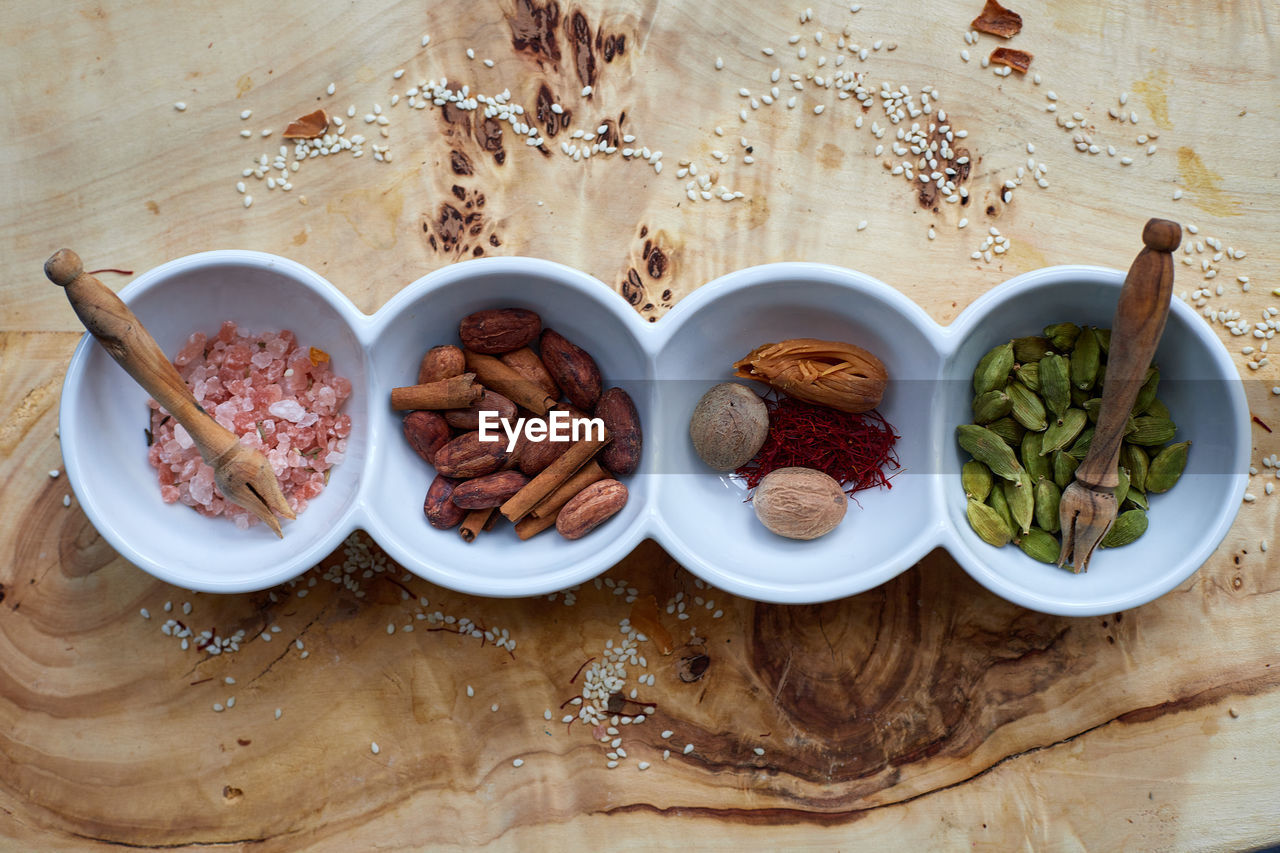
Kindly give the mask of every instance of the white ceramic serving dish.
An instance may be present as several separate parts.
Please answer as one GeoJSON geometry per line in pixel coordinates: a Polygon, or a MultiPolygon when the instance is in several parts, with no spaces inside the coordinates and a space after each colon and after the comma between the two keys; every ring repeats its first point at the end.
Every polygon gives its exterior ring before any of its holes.
{"type": "Polygon", "coordinates": [[[1241,386],[1224,348],[1191,309],[1176,301],[1158,358],[1166,376],[1198,381],[1162,394],[1193,449],[1183,484],[1152,502],[1152,530],[1133,546],[1096,555],[1093,570],[1081,577],[1033,562],[1013,547],[994,549],[975,539],[964,517],[954,426],[969,420],[968,378],[978,357],[997,341],[1065,319],[1109,326],[1123,273],[1094,267],[1056,267],[1021,276],[984,295],[949,327],[940,327],[909,299],[875,279],[837,267],[789,262],[738,271],[700,288],[656,324],[645,323],[612,289],[592,277],[544,260],[493,257],[452,265],[411,283],[372,317],[362,314],[326,280],[291,261],[255,252],[217,251],[176,260],[144,274],[120,292],[167,352],[174,353],[189,334],[231,318],[254,332],[291,327],[303,342],[325,348],[355,389],[345,409],[355,420],[346,460],[334,470],[328,489],[277,539],[261,526],[246,531],[162,501],[144,451],[145,395],[87,336],[74,354],[65,382],[60,425],[68,475],[90,521],[124,557],[161,578],[191,589],[225,592],[261,589],[294,577],[332,551],[353,529],[364,528],[405,568],[441,586],[476,594],[508,596],[547,593],[585,581],[614,565],[648,535],[656,539],[688,569],[719,587],[756,600],[795,603],[825,601],[871,589],[909,567],[936,546],[946,547],[969,573],[995,593],[1040,611],[1080,615],[1110,612],[1143,603],[1176,586],[1200,566],[1229,529],[1244,488],[1249,421],[1241,386]],[[607,383],[628,389],[646,427],[641,469],[624,480],[632,496],[625,510],[591,535],[571,543],[550,532],[521,543],[507,525],[465,544],[455,532],[432,530],[422,515],[422,500],[434,472],[409,449],[388,400],[391,387],[412,383],[420,357],[430,346],[455,341],[458,319],[474,310],[511,305],[529,308],[596,358],[607,383]],[[888,489],[860,493],[839,529],[806,544],[775,537],[757,523],[741,482],[706,469],[693,453],[686,426],[693,407],[706,388],[731,378],[733,361],[761,343],[796,336],[851,340],[880,355],[893,379],[881,410],[902,435],[897,448],[904,467],[888,489]]]}

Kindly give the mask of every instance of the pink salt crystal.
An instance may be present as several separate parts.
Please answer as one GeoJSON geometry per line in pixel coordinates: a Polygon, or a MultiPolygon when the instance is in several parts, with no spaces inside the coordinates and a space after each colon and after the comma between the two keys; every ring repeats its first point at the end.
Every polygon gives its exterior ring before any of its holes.
{"type": "MultiPolygon", "coordinates": [[[[197,333],[184,344],[179,372],[200,402],[221,424],[237,433],[245,445],[262,451],[274,468],[291,507],[298,513],[323,489],[327,469],[344,458],[351,417],[335,413],[351,393],[350,381],[334,375],[331,364],[311,365],[308,349],[298,347],[292,331],[254,336],[240,333],[233,323],[226,322],[212,341],[197,333]],[[283,402],[283,411],[271,411],[283,402]]],[[[188,434],[153,401],[149,401],[153,439],[147,458],[156,469],[164,500],[192,505],[201,514],[231,518],[239,528],[259,523],[244,509],[225,501],[212,481],[212,469],[203,463],[188,434]]]]}
{"type": "Polygon", "coordinates": [[[187,365],[196,357],[203,354],[204,349],[207,338],[202,332],[197,332],[192,334],[184,345],[175,357],[174,364],[179,367],[187,365]]]}

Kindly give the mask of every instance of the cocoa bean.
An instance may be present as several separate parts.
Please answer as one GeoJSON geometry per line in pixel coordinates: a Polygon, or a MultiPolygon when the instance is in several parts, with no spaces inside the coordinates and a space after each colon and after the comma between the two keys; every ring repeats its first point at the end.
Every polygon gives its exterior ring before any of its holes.
{"type": "Polygon", "coordinates": [[[415,452],[428,463],[435,464],[435,456],[439,449],[451,440],[451,432],[445,418],[437,412],[429,411],[415,411],[408,414],[403,421],[404,435],[415,452]]]}
{"type": "MultiPolygon", "coordinates": [[[[444,411],[444,418],[452,428],[466,430],[478,430],[481,412],[496,412],[499,420],[514,420],[517,413],[517,406],[504,396],[485,388],[482,398],[467,408],[444,411]]],[[[490,418],[491,430],[497,430],[506,442],[505,434],[499,424],[490,418]]]]}
{"type": "Polygon", "coordinates": [[[572,441],[553,441],[548,438],[544,438],[536,441],[527,439],[522,431],[521,446],[517,447],[518,455],[517,464],[520,471],[529,476],[535,476],[540,473],[568,450],[572,445],[572,441]]]}
{"type": "Polygon", "coordinates": [[[633,472],[639,463],[642,445],[642,432],[638,412],[630,396],[622,388],[612,387],[603,392],[595,408],[595,417],[602,420],[613,440],[600,451],[600,463],[614,475],[625,475],[633,472]]]}
{"type": "Polygon", "coordinates": [[[500,360],[523,378],[536,383],[548,396],[554,399],[559,399],[561,395],[560,389],[552,379],[541,359],[532,349],[525,347],[500,355],[500,360]]]}
{"type": "Polygon", "coordinates": [[[465,348],[481,354],[495,355],[522,348],[536,340],[541,329],[541,318],[533,311],[517,308],[504,308],[478,311],[462,319],[459,329],[459,336],[465,348]]]}
{"type": "Polygon", "coordinates": [[[529,477],[517,471],[507,470],[475,478],[462,483],[453,491],[452,499],[454,504],[463,509],[484,509],[499,506],[529,482],[529,477]]]}
{"type": "Polygon", "coordinates": [[[458,485],[464,482],[438,473],[427,492],[423,507],[425,516],[432,527],[439,529],[450,529],[458,525],[467,514],[466,510],[454,503],[452,497],[458,485]]]}
{"type": "Polygon", "coordinates": [[[447,476],[465,479],[487,475],[499,470],[506,461],[508,456],[504,440],[481,442],[477,430],[463,434],[445,444],[435,452],[434,463],[438,472],[447,476]]]}
{"type": "Polygon", "coordinates": [[[544,329],[540,341],[541,358],[551,377],[572,404],[580,409],[589,411],[594,407],[601,393],[602,379],[597,365],[590,355],[551,329],[544,329]]]}
{"type": "Polygon", "coordinates": [[[455,346],[448,345],[432,347],[421,360],[416,384],[424,384],[450,378],[461,375],[465,372],[465,358],[460,348],[455,346]]]}
{"type": "Polygon", "coordinates": [[[581,538],[621,510],[627,502],[628,492],[626,486],[617,480],[609,479],[591,484],[566,503],[557,517],[556,526],[561,535],[570,540],[581,538]]]}

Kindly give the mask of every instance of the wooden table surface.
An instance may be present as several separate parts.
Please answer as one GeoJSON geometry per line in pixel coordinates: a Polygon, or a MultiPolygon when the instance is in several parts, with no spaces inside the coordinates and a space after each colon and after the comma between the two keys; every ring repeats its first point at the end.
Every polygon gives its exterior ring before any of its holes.
{"type": "MultiPolygon", "coordinates": [[[[229,847],[250,849],[786,847],[1240,849],[1280,840],[1279,569],[1259,544],[1276,530],[1278,499],[1265,495],[1263,458],[1280,450],[1280,437],[1255,427],[1256,494],[1210,561],[1176,591],[1138,610],[1085,620],[1044,616],[995,599],[939,551],[891,582],[857,597],[818,606],[765,606],[704,588],[651,541],[572,597],[487,601],[403,577],[358,535],[292,588],[235,596],[195,595],[159,582],[117,557],[71,501],[55,432],[60,384],[80,330],[61,293],[42,278],[41,261],[60,245],[74,246],[90,266],[142,271],[181,254],[228,246],[278,252],[320,271],[368,313],[424,273],[482,252],[549,257],[600,277],[655,319],[704,281],[751,264],[796,258],[850,266],[889,282],[945,324],[982,292],[1018,273],[1059,262],[1128,266],[1146,217],[1169,216],[1248,254],[1212,262],[1221,275],[1206,283],[1199,253],[1177,269],[1180,294],[1210,286],[1205,308],[1253,319],[1279,300],[1277,157],[1280,5],[1054,1],[1022,7],[1024,30],[1007,45],[1034,53],[1031,76],[998,77],[980,63],[1000,39],[964,37],[979,2],[816,4],[805,10],[754,3],[593,2],[559,8],[536,0],[335,3],[226,1],[192,10],[134,0],[52,4],[25,0],[0,7],[0,83],[10,134],[0,147],[0,245],[6,271],[0,348],[0,848],[229,847]],[[968,204],[921,207],[914,187],[884,167],[870,123],[877,117],[808,78],[841,71],[920,94],[929,85],[972,154],[968,204]],[[653,687],[626,676],[653,713],[622,731],[617,769],[593,732],[558,722],[588,660],[599,660],[630,610],[615,584],[665,604],[681,593],[691,619],[665,615],[678,647],[668,656],[642,646],[653,687]],[[500,157],[431,108],[408,108],[405,89],[440,76],[535,109],[541,85],[572,114],[544,154],[506,134],[500,157]],[[285,123],[320,105],[342,117],[350,104],[367,150],[305,161],[285,192],[240,172],[277,148],[285,123]],[[663,170],[617,155],[576,162],[559,148],[570,132],[612,119],[662,158],[663,170]],[[280,632],[219,657],[184,649],[160,630],[167,617],[222,631],[280,632]],[[501,649],[414,616],[432,611],[510,633],[515,651],[501,649]],[[743,198],[690,201],[682,159],[743,198]],[[1000,195],[1029,156],[1048,166],[1043,189],[1027,174],[1006,205],[1000,195]],[[992,226],[1011,239],[1007,253],[971,260],[992,226]],[[1099,154],[1076,151],[1069,122],[1077,111],[1099,154]],[[449,240],[450,218],[484,195],[459,240],[449,240]],[[772,68],[782,69],[775,103],[750,102],[768,93],[772,68]]],[[[1280,372],[1219,325],[1261,421],[1280,425],[1280,372]]],[[[132,277],[103,274],[118,289],[132,277]]]]}

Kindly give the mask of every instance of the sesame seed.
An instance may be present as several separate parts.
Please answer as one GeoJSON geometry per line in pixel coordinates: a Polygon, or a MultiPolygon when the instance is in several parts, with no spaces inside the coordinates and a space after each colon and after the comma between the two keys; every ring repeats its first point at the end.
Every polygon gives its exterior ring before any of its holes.
{"type": "Polygon", "coordinates": [[[64,495],[62,502],[64,507],[71,507],[71,499],[70,495],[64,495]]]}
{"type": "Polygon", "coordinates": [[[512,761],[513,767],[519,768],[524,764],[524,760],[520,758],[517,758],[512,761]]]}
{"type": "Polygon", "coordinates": [[[581,97],[587,97],[591,95],[593,90],[593,86],[587,85],[581,91],[581,97]]]}
{"type": "Polygon", "coordinates": [[[724,64],[722,57],[717,57],[714,63],[716,70],[723,70],[724,64]]]}
{"type": "Polygon", "coordinates": [[[661,738],[666,739],[670,738],[674,732],[671,730],[664,730],[661,734],[661,738]]]}
{"type": "Polygon", "coordinates": [[[638,770],[642,771],[647,770],[650,766],[649,762],[642,761],[638,763],[638,770]]]}
{"type": "Polygon", "coordinates": [[[181,112],[185,111],[187,108],[187,104],[182,101],[178,101],[173,104],[175,110],[181,112]]]}
{"type": "Polygon", "coordinates": [[[813,107],[813,113],[816,115],[820,115],[824,110],[826,106],[820,104],[813,107]]]}
{"type": "Polygon", "coordinates": [[[490,708],[491,712],[496,712],[499,710],[499,706],[497,703],[493,703],[490,708]]]}
{"type": "Polygon", "coordinates": [[[150,619],[150,614],[147,608],[143,608],[140,610],[140,614],[143,619],[150,619]]]}
{"type": "Polygon", "coordinates": [[[281,708],[276,708],[274,711],[274,719],[278,720],[282,717],[282,713],[283,713],[281,708]]]}
{"type": "Polygon", "coordinates": [[[763,756],[765,753],[765,749],[760,747],[756,747],[753,751],[758,756],[763,756]]]}
{"type": "Polygon", "coordinates": [[[421,38],[420,42],[422,47],[426,47],[430,41],[430,36],[424,34],[421,38]]]}
{"type": "Polygon", "coordinates": [[[243,207],[248,208],[253,204],[253,197],[250,195],[245,195],[243,199],[243,207]]]}
{"type": "Polygon", "coordinates": [[[683,754],[690,754],[694,749],[694,745],[691,743],[687,743],[683,749],[683,754]]]}
{"type": "Polygon", "coordinates": [[[371,742],[370,748],[372,753],[376,755],[380,753],[380,749],[379,745],[375,742],[371,742]]]}
{"type": "Polygon", "coordinates": [[[213,703],[212,708],[215,712],[221,712],[224,710],[224,706],[220,703],[213,703]]]}
{"type": "Polygon", "coordinates": [[[244,109],[240,114],[240,120],[246,120],[252,116],[252,110],[248,109],[244,109]]]}

